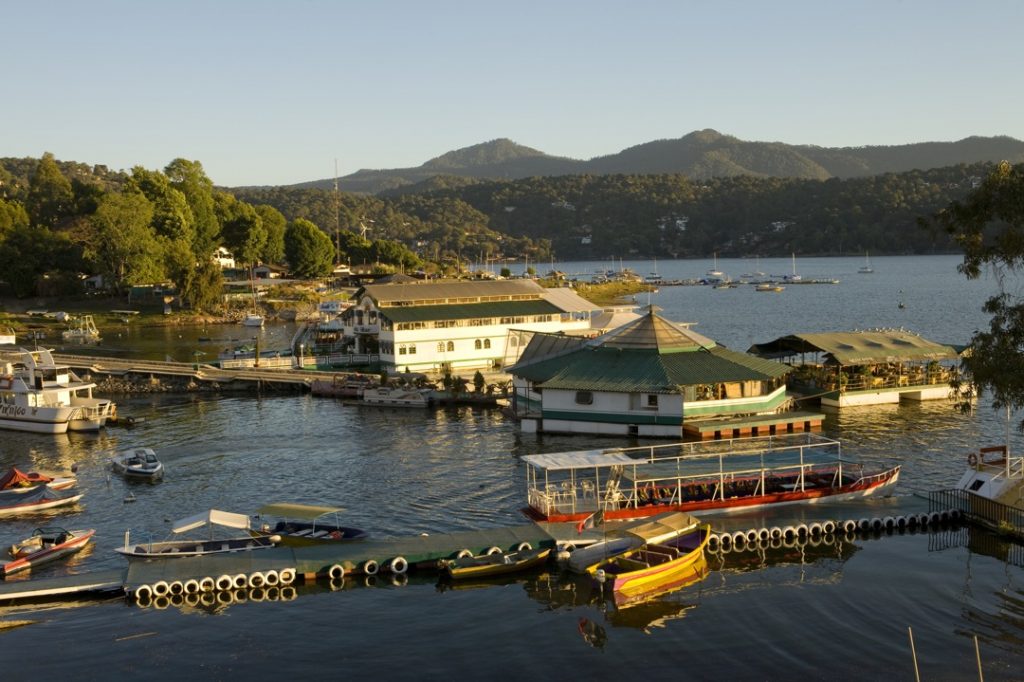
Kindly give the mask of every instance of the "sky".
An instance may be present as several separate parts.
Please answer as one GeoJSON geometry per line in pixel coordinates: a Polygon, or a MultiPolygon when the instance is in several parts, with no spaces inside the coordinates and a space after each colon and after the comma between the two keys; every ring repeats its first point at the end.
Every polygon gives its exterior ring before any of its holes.
{"type": "Polygon", "coordinates": [[[137,165],[156,170],[178,157],[200,161],[214,183],[224,186],[294,184],[358,170],[413,167],[453,150],[503,137],[555,156],[587,160],[657,139],[676,139],[706,127],[745,140],[837,147],[952,141],[974,135],[1024,137],[1024,53],[1018,44],[1024,23],[1024,2],[988,0],[787,1],[599,0],[409,0],[0,0],[4,62],[0,109],[0,157],[35,157],[50,151],[58,159],[128,170],[137,165]]]}

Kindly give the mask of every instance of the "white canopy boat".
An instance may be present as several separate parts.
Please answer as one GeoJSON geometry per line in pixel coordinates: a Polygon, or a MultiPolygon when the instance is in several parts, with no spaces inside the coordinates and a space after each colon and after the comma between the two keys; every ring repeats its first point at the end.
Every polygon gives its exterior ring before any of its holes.
{"type": "Polygon", "coordinates": [[[273,547],[281,538],[276,535],[253,537],[249,534],[250,526],[249,519],[246,515],[211,509],[205,512],[176,521],[172,527],[172,536],[180,536],[191,531],[205,527],[208,531],[206,539],[187,539],[183,538],[132,545],[127,532],[124,546],[114,550],[126,557],[129,561],[161,559],[171,559],[234,552],[244,552],[273,547]],[[224,537],[223,529],[230,529],[242,531],[243,535],[231,535],[224,537]]]}

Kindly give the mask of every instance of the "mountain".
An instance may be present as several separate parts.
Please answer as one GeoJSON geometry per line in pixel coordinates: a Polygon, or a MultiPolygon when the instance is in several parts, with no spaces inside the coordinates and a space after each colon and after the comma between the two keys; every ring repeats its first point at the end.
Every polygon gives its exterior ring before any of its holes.
{"type": "MultiPolygon", "coordinates": [[[[432,178],[448,176],[441,184],[451,184],[462,177],[468,181],[588,174],[593,175],[625,174],[632,175],[679,173],[694,179],[739,176],[800,178],[804,179],[853,178],[990,161],[1024,162],[1024,142],[1007,136],[966,138],[955,142],[930,142],[901,145],[834,148],[767,142],[746,141],[707,128],[677,139],[653,141],[631,147],[614,154],[583,160],[552,156],[506,139],[498,139],[446,153],[413,168],[377,170],[364,169],[338,179],[339,187],[347,191],[376,194],[433,185],[432,178]]],[[[329,178],[288,186],[296,188],[333,188],[334,179],[329,178]]]]}

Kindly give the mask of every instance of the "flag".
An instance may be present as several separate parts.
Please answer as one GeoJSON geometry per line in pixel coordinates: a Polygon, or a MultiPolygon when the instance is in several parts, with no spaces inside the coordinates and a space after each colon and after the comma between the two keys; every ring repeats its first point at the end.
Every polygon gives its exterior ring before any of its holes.
{"type": "Polygon", "coordinates": [[[586,529],[592,528],[604,522],[604,510],[599,510],[579,522],[576,528],[579,535],[586,529]]]}

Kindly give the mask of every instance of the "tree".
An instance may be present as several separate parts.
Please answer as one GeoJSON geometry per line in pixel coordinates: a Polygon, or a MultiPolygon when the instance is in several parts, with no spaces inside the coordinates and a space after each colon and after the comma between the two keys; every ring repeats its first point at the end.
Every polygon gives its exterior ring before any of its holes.
{"type": "Polygon", "coordinates": [[[279,211],[267,204],[261,204],[254,207],[261,219],[266,233],[266,240],[264,248],[260,256],[261,262],[278,264],[284,260],[284,237],[287,225],[287,220],[279,211]]]}
{"type": "Polygon", "coordinates": [[[71,213],[74,205],[74,195],[70,181],[64,176],[51,153],[44,154],[30,180],[26,208],[34,224],[50,227],[55,227],[65,217],[71,213]]]}
{"type": "Polygon", "coordinates": [[[313,278],[325,276],[332,271],[334,248],[329,237],[310,221],[302,219],[298,219],[289,224],[285,234],[285,252],[291,273],[296,277],[313,278]]]}
{"type": "Polygon", "coordinates": [[[153,206],[142,193],[130,191],[108,194],[102,199],[92,220],[95,238],[85,254],[111,282],[117,288],[129,285],[159,282],[165,278],[161,244],[151,227],[153,206]]]}
{"type": "Polygon", "coordinates": [[[45,227],[15,226],[0,244],[0,275],[12,288],[16,296],[23,297],[37,293],[44,274],[56,270],[70,270],[73,262],[74,245],[62,234],[54,232],[45,227]]]}
{"type": "Polygon", "coordinates": [[[24,208],[21,204],[14,201],[0,199],[0,241],[2,241],[7,233],[17,227],[28,227],[30,223],[28,215],[24,208]]]}
{"type": "Polygon", "coordinates": [[[150,171],[140,166],[132,168],[132,175],[127,186],[137,189],[152,203],[154,210],[152,226],[156,233],[173,240],[183,239],[191,245],[195,240],[195,221],[190,207],[184,193],[172,186],[168,177],[159,171],[150,171]]]}
{"type": "MultiPolygon", "coordinates": [[[[991,266],[1001,283],[1005,275],[1019,272],[1024,265],[1024,165],[1012,166],[1004,161],[978,187],[962,201],[955,201],[934,216],[933,222],[947,231],[964,250],[964,261],[958,270],[969,279],[979,278],[983,266],[991,266]]],[[[989,330],[976,332],[962,361],[965,381],[953,384],[961,397],[961,408],[968,409],[975,393],[986,389],[992,392],[993,405],[997,408],[1018,408],[1024,405],[1024,298],[1004,290],[984,303],[984,311],[992,315],[989,330]]],[[[1024,422],[1018,427],[1024,431],[1024,422]]]]}
{"type": "Polygon", "coordinates": [[[212,255],[220,236],[220,228],[215,209],[213,182],[206,176],[200,161],[190,161],[179,158],[172,161],[164,170],[172,186],[183,193],[193,214],[195,234],[192,245],[193,252],[199,260],[207,259],[212,255]]]}
{"type": "Polygon", "coordinates": [[[218,218],[221,225],[221,236],[225,245],[237,259],[250,265],[255,265],[266,246],[267,234],[258,212],[249,204],[238,200],[231,194],[219,192],[214,196],[218,218]]]}
{"type": "Polygon", "coordinates": [[[479,394],[483,392],[486,382],[484,377],[481,371],[477,370],[473,377],[473,383],[475,392],[479,394]]]}

